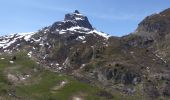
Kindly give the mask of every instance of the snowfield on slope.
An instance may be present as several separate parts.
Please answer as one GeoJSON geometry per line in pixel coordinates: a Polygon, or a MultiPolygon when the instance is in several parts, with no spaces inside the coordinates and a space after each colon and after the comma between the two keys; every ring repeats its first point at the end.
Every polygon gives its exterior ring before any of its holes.
{"type": "Polygon", "coordinates": [[[8,36],[4,36],[0,37],[0,48],[6,49],[7,48],[12,44],[16,42],[16,41],[20,39],[24,39],[25,41],[29,41],[32,35],[33,35],[37,32],[30,32],[28,33],[18,33],[12,34],[8,36]]]}

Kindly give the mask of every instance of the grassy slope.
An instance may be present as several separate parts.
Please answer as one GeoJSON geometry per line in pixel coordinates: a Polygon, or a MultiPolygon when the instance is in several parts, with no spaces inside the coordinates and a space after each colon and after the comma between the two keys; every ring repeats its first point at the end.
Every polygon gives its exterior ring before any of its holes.
{"type": "MultiPolygon", "coordinates": [[[[19,100],[17,99],[26,100],[72,100],[72,96],[77,96],[83,98],[83,100],[108,100],[108,98],[96,95],[101,91],[103,91],[103,89],[98,88],[85,83],[80,82],[73,78],[73,77],[57,73],[52,72],[44,69],[34,61],[27,57],[25,53],[21,52],[16,54],[15,54],[17,58],[14,64],[10,64],[9,62],[12,56],[13,55],[0,55],[0,99],[5,100],[15,100],[13,99],[19,100]],[[7,73],[11,73],[15,75],[21,74],[28,74],[32,76],[25,81],[27,82],[23,82],[15,84],[10,82],[6,77],[7,73]],[[53,90],[54,87],[59,85],[62,81],[67,81],[68,83],[64,86],[63,87],[56,90],[53,90]],[[15,96],[9,96],[9,92],[15,94],[15,96]],[[3,56],[4,60],[1,59],[3,56]]],[[[140,98],[140,100],[145,100],[141,98],[143,96],[139,93],[137,93],[133,96],[129,96],[124,94],[122,94],[119,92],[115,92],[113,95],[113,100],[136,100],[136,98],[140,98]]]]}
{"type": "Polygon", "coordinates": [[[80,82],[69,76],[57,74],[58,73],[51,72],[47,70],[45,70],[41,68],[32,60],[27,57],[25,53],[19,53],[17,54],[16,55],[17,59],[14,64],[10,64],[9,62],[11,58],[10,56],[1,55],[0,58],[6,58],[3,60],[1,59],[0,62],[0,98],[7,99],[8,100],[14,99],[16,95],[17,97],[15,98],[19,98],[23,100],[64,100],[71,99],[72,96],[80,96],[85,99],[92,100],[102,100],[106,98],[102,97],[97,97],[97,92],[101,90],[100,89],[96,87],[93,87],[87,84],[83,83],[80,82]],[[5,71],[8,72],[16,74],[21,74],[26,73],[31,75],[31,78],[27,79],[27,84],[19,83],[16,85],[15,85],[7,80],[5,71]],[[68,82],[65,86],[57,90],[52,90],[53,87],[60,84],[61,80],[62,82],[63,80],[67,80],[68,82]],[[10,96],[7,94],[11,93],[8,91],[14,91],[15,96],[10,96]],[[36,71],[33,70],[37,69],[36,70],[36,71]]]}

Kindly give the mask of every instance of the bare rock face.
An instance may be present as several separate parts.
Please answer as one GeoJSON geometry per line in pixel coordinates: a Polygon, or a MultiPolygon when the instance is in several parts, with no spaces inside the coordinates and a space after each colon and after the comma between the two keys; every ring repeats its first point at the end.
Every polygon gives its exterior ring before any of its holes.
{"type": "Polygon", "coordinates": [[[74,23],[75,26],[85,27],[86,28],[93,29],[92,26],[88,20],[89,19],[85,16],[81,14],[80,14],[78,10],[77,9],[74,13],[66,14],[64,20],[65,21],[71,22],[74,23]]]}
{"type": "Polygon", "coordinates": [[[139,26],[136,31],[136,34],[150,38],[157,39],[163,38],[164,37],[169,34],[170,34],[170,9],[167,9],[162,12],[154,14],[145,18],[139,25],[139,26]]]}
{"type": "Polygon", "coordinates": [[[168,82],[167,82],[164,88],[163,93],[164,96],[168,96],[169,98],[170,94],[170,83],[168,82]]]}
{"type": "Polygon", "coordinates": [[[75,12],[71,13],[65,15],[64,21],[55,22],[52,26],[51,25],[50,31],[55,31],[57,28],[58,30],[67,29],[73,27],[77,27],[75,26],[80,27],[87,28],[92,30],[93,28],[89,21],[87,17],[82,14],[77,10],[75,12]]]}

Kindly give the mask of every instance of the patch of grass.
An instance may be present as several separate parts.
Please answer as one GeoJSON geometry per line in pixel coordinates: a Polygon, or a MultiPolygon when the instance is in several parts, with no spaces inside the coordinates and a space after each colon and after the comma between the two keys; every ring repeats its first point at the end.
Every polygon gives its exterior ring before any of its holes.
{"type": "MultiPolygon", "coordinates": [[[[23,96],[23,98],[28,98],[27,94],[28,96],[29,94],[29,98],[34,98],[31,100],[52,100],[67,100],[73,96],[74,95],[79,94],[77,93],[82,92],[86,94],[88,94],[83,98],[86,98],[88,100],[100,100],[101,97],[97,97],[96,94],[100,89],[96,88],[98,87],[93,87],[88,84],[82,83],[78,81],[71,77],[63,75],[64,76],[61,76],[55,73],[48,71],[43,71],[41,74],[41,79],[38,84],[31,85],[25,86],[18,86],[17,89],[17,94],[23,96]],[[52,89],[55,85],[60,84],[58,83],[64,80],[68,80],[68,84],[67,84],[62,88],[58,90],[54,91],[52,91],[52,89]]],[[[101,100],[103,100],[102,98],[101,100]]]]}
{"type": "Polygon", "coordinates": [[[9,82],[8,81],[5,77],[4,72],[3,72],[6,67],[9,66],[9,61],[8,63],[9,59],[8,56],[2,55],[0,57],[0,92],[0,96],[5,94],[6,92],[7,94],[8,86],[9,82]],[[3,58],[5,59],[1,59],[1,58],[3,58]]]}

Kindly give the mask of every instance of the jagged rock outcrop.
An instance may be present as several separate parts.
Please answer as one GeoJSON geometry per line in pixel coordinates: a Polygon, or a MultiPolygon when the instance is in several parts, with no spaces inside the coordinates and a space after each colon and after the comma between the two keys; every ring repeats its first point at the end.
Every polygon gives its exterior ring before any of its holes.
{"type": "Polygon", "coordinates": [[[87,28],[91,30],[93,29],[92,25],[89,23],[91,22],[89,22],[87,17],[79,13],[80,12],[76,10],[74,13],[70,13],[65,15],[64,21],[56,22],[50,27],[50,31],[54,32],[57,30],[55,29],[60,30],[65,30],[72,27],[77,27],[75,26],[79,27],[82,27],[87,28]]]}

